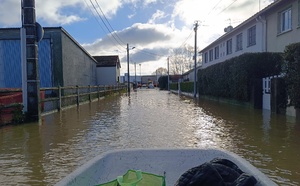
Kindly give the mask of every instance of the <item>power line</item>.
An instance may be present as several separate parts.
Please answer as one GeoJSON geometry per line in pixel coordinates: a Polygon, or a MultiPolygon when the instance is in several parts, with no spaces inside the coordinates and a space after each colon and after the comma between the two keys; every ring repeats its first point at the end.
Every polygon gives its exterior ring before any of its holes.
{"type": "MultiPolygon", "coordinates": [[[[87,2],[88,1],[84,0],[87,6],[87,8],[88,6],[93,15],[98,24],[104,33],[106,33],[105,29],[104,29],[97,18],[97,17],[94,12],[93,12],[91,8],[87,2]]],[[[113,41],[111,37],[108,37],[115,46],[116,46],[118,50],[120,50],[119,46],[113,41]]]]}
{"type": "MultiPolygon", "coordinates": [[[[103,24],[114,40],[119,45],[123,48],[126,48],[122,45],[125,45],[125,42],[121,39],[112,26],[105,15],[105,14],[97,1],[98,0],[95,0],[96,3],[102,15],[103,16],[101,16],[94,3],[90,0],[90,3],[93,7],[98,16],[101,20],[103,24]]],[[[136,48],[138,51],[143,53],[147,55],[158,57],[163,57],[166,55],[161,55],[143,50],[144,49],[138,49],[136,46],[136,48]]],[[[93,13],[94,16],[101,28],[104,32],[105,32],[103,27],[101,25],[99,21],[96,17],[97,17],[91,9],[90,6],[88,6],[93,13]]],[[[191,36],[193,31],[191,31],[191,33],[189,35],[179,48],[186,44],[187,40],[190,39],[191,36]]],[[[87,4],[86,0],[85,0],[86,4],[87,4]]]]}
{"type": "Polygon", "coordinates": [[[93,0],[90,0],[91,3],[96,12],[104,25],[110,34],[113,38],[121,47],[126,48],[118,41],[120,40],[117,40],[113,33],[112,33],[106,24],[102,17],[99,13],[97,9],[92,1],[93,0]]]}
{"type": "Polygon", "coordinates": [[[219,4],[222,0],[219,0],[217,4],[212,8],[208,14],[209,16],[210,14],[219,4]]]}
{"type": "Polygon", "coordinates": [[[103,11],[102,10],[102,9],[96,0],[95,1],[97,4],[103,16],[110,27],[112,31],[121,42],[125,45],[126,43],[122,41],[122,40],[118,35],[108,20],[105,15],[103,11]]]}
{"type": "Polygon", "coordinates": [[[179,48],[183,47],[186,43],[191,37],[193,32],[193,29],[192,29],[189,35],[181,45],[179,48]]]}
{"type": "Polygon", "coordinates": [[[218,15],[225,11],[227,9],[237,1],[238,0],[235,0],[225,8],[223,10],[216,15],[218,15]]]}

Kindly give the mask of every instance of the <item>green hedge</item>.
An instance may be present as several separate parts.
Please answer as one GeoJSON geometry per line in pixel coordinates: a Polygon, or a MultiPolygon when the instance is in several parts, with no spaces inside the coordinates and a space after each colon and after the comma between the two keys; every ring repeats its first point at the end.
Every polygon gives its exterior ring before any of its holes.
{"type": "Polygon", "coordinates": [[[160,90],[167,90],[168,88],[168,76],[162,76],[160,77],[159,77],[158,81],[160,90]]]}
{"type": "Polygon", "coordinates": [[[294,43],[296,44],[291,44],[286,47],[285,50],[284,57],[285,65],[284,63],[285,80],[287,88],[287,93],[289,96],[290,100],[289,105],[295,106],[295,108],[300,108],[300,43],[294,43]]]}
{"type": "Polygon", "coordinates": [[[186,92],[193,93],[194,91],[194,82],[182,82],[181,84],[180,82],[180,87],[182,92],[186,92]]]}
{"type": "Polygon", "coordinates": [[[281,53],[248,53],[232,58],[221,63],[216,64],[204,69],[199,70],[198,75],[199,95],[207,95],[232,99],[249,102],[251,95],[251,88],[255,79],[260,78],[276,75],[280,74],[283,59],[281,53]]]}
{"type": "Polygon", "coordinates": [[[175,83],[170,83],[170,90],[178,90],[178,83],[177,82],[175,83]]]}

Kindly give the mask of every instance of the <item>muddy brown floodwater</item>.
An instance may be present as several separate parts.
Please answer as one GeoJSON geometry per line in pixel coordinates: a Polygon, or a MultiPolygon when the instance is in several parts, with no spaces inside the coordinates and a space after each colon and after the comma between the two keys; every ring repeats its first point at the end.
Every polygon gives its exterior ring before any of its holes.
{"type": "Polygon", "coordinates": [[[168,147],[172,148],[187,147],[193,148],[208,147],[219,147],[238,154],[252,163],[279,185],[300,185],[300,123],[295,118],[272,114],[266,111],[252,109],[200,99],[199,101],[154,89],[140,89],[129,96],[125,94],[110,97],[94,102],[65,110],[58,113],[44,116],[41,123],[32,123],[21,125],[0,127],[0,185],[53,185],[78,167],[97,155],[108,150],[127,148],[158,148],[168,147]]]}

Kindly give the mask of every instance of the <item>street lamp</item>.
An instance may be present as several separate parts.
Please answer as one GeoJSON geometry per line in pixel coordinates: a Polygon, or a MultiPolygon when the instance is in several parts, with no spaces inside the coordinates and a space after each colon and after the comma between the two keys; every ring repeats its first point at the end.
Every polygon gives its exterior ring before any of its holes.
{"type": "MultiPolygon", "coordinates": [[[[127,68],[128,74],[127,73],[128,81],[128,88],[127,86],[128,90],[128,93],[130,93],[130,80],[129,65],[129,45],[127,42],[127,66],[128,64],[127,68]]],[[[132,49],[136,48],[134,47],[130,48],[132,49]]]]}

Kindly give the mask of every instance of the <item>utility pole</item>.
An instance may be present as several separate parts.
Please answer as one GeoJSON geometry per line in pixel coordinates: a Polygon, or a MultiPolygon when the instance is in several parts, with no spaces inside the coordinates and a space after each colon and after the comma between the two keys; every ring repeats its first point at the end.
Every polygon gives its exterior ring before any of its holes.
{"type": "Polygon", "coordinates": [[[128,80],[127,84],[128,82],[128,88],[127,86],[128,92],[129,94],[130,92],[130,79],[129,64],[129,45],[127,42],[127,74],[128,80]]]}
{"type": "Polygon", "coordinates": [[[168,91],[170,91],[170,86],[169,79],[170,81],[169,74],[169,56],[167,60],[168,76],[168,91]]]}
{"type": "Polygon", "coordinates": [[[142,82],[141,69],[141,64],[139,64],[140,68],[140,81],[141,79],[140,83],[142,86],[142,82]]]}
{"type": "MultiPolygon", "coordinates": [[[[127,73],[128,79],[128,93],[130,93],[130,79],[129,64],[129,45],[127,42],[127,67],[128,75],[127,73]]],[[[132,49],[136,48],[134,47],[130,48],[132,49]]]]}
{"type": "Polygon", "coordinates": [[[22,0],[22,10],[23,14],[22,19],[22,25],[26,32],[26,69],[27,75],[26,73],[27,79],[27,102],[28,106],[27,111],[28,116],[27,120],[35,121],[39,121],[41,117],[40,98],[40,86],[38,66],[38,62],[37,29],[36,17],[35,8],[35,0],[22,0]]]}
{"type": "Polygon", "coordinates": [[[198,25],[198,21],[196,21],[194,30],[195,32],[195,41],[194,56],[194,98],[196,98],[197,91],[196,87],[197,88],[196,84],[197,80],[197,33],[198,25]]]}
{"type": "Polygon", "coordinates": [[[135,71],[135,89],[137,85],[136,76],[136,62],[134,63],[135,71]]]}

